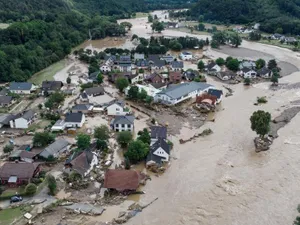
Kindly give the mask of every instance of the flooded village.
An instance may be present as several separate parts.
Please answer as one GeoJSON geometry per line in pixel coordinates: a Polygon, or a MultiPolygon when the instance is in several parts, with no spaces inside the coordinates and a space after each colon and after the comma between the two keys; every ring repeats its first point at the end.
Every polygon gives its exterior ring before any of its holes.
{"type": "MultiPolygon", "coordinates": [[[[293,210],[300,202],[297,196],[299,183],[297,170],[299,166],[299,128],[300,67],[299,54],[288,49],[244,40],[237,49],[223,44],[218,50],[205,45],[201,50],[197,48],[159,54],[130,53],[139,45],[139,40],[133,40],[133,34],[145,39],[186,37],[211,41],[211,35],[189,33],[171,28],[154,34],[146,17],[118,21],[133,24],[126,37],[86,41],[63,61],[64,68],[55,73],[52,79],[7,84],[1,91],[0,144],[5,151],[1,152],[0,173],[1,185],[0,206],[2,210],[20,208],[20,215],[8,224],[110,224],[187,224],[191,225],[240,224],[292,224],[297,212],[293,210]],[[253,140],[258,136],[251,128],[250,117],[257,109],[271,113],[271,129],[268,135],[272,143],[265,149],[257,150],[253,140]],[[97,70],[91,72],[92,57],[98,57],[97,70]],[[280,78],[272,81],[275,69],[279,71],[280,78]],[[30,193],[28,183],[34,183],[34,192],[30,193]],[[123,49],[122,53],[113,54],[118,49],[123,49]],[[238,61],[237,67],[231,66],[238,61]],[[264,103],[258,102],[263,97],[264,103]],[[264,65],[258,66],[262,60],[264,65]]],[[[156,15],[160,21],[169,22],[168,12],[156,11],[151,14],[156,15]]]]}

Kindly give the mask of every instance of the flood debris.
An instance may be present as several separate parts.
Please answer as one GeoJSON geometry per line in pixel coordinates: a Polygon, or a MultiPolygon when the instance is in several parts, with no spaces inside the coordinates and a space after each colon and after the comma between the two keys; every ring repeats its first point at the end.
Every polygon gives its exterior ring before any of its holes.
{"type": "Polygon", "coordinates": [[[75,213],[79,214],[92,215],[101,215],[103,213],[104,209],[104,208],[98,206],[94,206],[89,204],[79,203],[75,203],[73,204],[64,206],[64,208],[65,208],[74,212],[75,213]]]}
{"type": "Polygon", "coordinates": [[[189,142],[197,138],[206,136],[211,134],[214,132],[209,128],[204,130],[200,133],[196,134],[192,137],[186,140],[181,139],[179,140],[180,144],[185,144],[183,143],[189,142]]]}

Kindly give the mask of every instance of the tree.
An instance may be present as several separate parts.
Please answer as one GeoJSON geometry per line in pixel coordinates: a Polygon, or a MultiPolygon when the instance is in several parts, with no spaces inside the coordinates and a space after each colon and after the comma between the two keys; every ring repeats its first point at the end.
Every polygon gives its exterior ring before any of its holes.
{"type": "Polygon", "coordinates": [[[130,22],[125,21],[123,22],[121,22],[120,25],[124,27],[127,27],[129,31],[130,29],[131,31],[132,25],[130,22]]]}
{"type": "Polygon", "coordinates": [[[259,110],[255,112],[254,112],[250,118],[251,124],[251,129],[257,133],[261,138],[265,138],[264,137],[270,130],[271,115],[269,112],[261,111],[263,110],[259,110]]]}
{"type": "Polygon", "coordinates": [[[138,94],[138,99],[142,101],[144,101],[148,95],[147,96],[147,92],[143,89],[141,89],[141,90],[138,94]]]}
{"type": "Polygon", "coordinates": [[[94,129],[94,138],[102,140],[108,140],[109,138],[109,129],[106,125],[102,125],[97,127],[94,129]]]}
{"type": "Polygon", "coordinates": [[[205,25],[203,23],[199,23],[198,28],[199,31],[204,31],[205,29],[205,25]]]}
{"type": "Polygon", "coordinates": [[[129,144],[133,137],[131,132],[129,131],[121,131],[123,132],[119,132],[117,136],[117,142],[124,148],[125,146],[126,148],[128,144],[129,144]]]}
{"type": "Polygon", "coordinates": [[[273,84],[274,85],[278,84],[278,76],[277,76],[273,74],[272,78],[271,76],[271,81],[273,84]]]}
{"type": "Polygon", "coordinates": [[[5,153],[9,153],[14,150],[12,149],[14,148],[13,145],[9,144],[9,145],[4,146],[3,151],[5,153]]]}
{"type": "Polygon", "coordinates": [[[227,68],[233,71],[238,71],[239,69],[239,61],[236,59],[232,59],[226,63],[227,68]]]}
{"type": "Polygon", "coordinates": [[[131,166],[130,161],[127,157],[126,157],[124,161],[125,163],[125,169],[128,170],[129,170],[131,166]]]}
{"type": "Polygon", "coordinates": [[[66,80],[67,84],[70,84],[71,82],[71,78],[68,76],[66,80]]]}
{"type": "Polygon", "coordinates": [[[135,34],[133,34],[131,41],[136,40],[134,39],[139,39],[139,37],[135,34]]]}
{"type": "Polygon", "coordinates": [[[35,194],[37,190],[37,186],[35,184],[31,183],[29,183],[25,188],[25,193],[28,195],[34,195],[35,194]]]}
{"type": "Polygon", "coordinates": [[[145,159],[148,154],[149,150],[149,145],[145,143],[140,140],[136,140],[131,142],[130,143],[126,152],[124,155],[125,157],[129,159],[131,163],[136,163],[144,159],[145,159]]]}
{"type": "Polygon", "coordinates": [[[76,137],[77,146],[79,150],[83,150],[89,147],[91,142],[91,137],[89,135],[81,133],[82,134],[78,134],[76,137]]]}
{"type": "Polygon", "coordinates": [[[155,13],[154,18],[154,20],[158,20],[158,17],[155,13]]]}
{"type": "Polygon", "coordinates": [[[37,132],[34,134],[33,141],[33,146],[38,147],[44,147],[51,143],[55,140],[55,135],[52,134],[48,132],[37,132]]]}
{"type": "Polygon", "coordinates": [[[258,32],[254,31],[250,33],[249,36],[249,40],[254,41],[259,41],[261,38],[261,34],[258,32]]]}
{"type": "Polygon", "coordinates": [[[151,23],[153,22],[153,17],[150,13],[148,16],[148,22],[151,23]]]}
{"type": "Polygon", "coordinates": [[[147,96],[145,100],[145,101],[147,104],[151,104],[154,100],[155,99],[151,96],[147,96]]]}
{"type": "Polygon", "coordinates": [[[136,86],[131,86],[129,90],[128,91],[128,98],[134,100],[138,99],[139,92],[139,88],[136,86]]]}
{"type": "MultiPolygon", "coordinates": [[[[293,225],[300,225],[300,216],[297,216],[293,223],[293,225]]],[[[300,212],[300,205],[298,205],[297,210],[299,214],[300,212]]]]}
{"type": "Polygon", "coordinates": [[[156,21],[151,25],[153,31],[158,31],[156,32],[161,33],[162,30],[164,30],[164,24],[162,22],[156,21]]]}
{"type": "Polygon", "coordinates": [[[226,64],[231,60],[234,58],[230,56],[229,55],[226,59],[226,64]]]}
{"type": "Polygon", "coordinates": [[[108,148],[107,142],[105,140],[97,139],[96,141],[96,145],[98,149],[104,150],[108,148]]]}
{"type": "Polygon", "coordinates": [[[261,59],[259,59],[255,62],[256,64],[256,69],[260,69],[264,67],[266,64],[265,60],[264,60],[260,58],[261,59]]]}
{"type": "Polygon", "coordinates": [[[225,44],[227,39],[226,34],[225,32],[217,31],[219,32],[215,32],[212,37],[212,40],[217,42],[219,45],[223,45],[225,44]]]}
{"type": "Polygon", "coordinates": [[[117,77],[116,83],[116,87],[120,90],[118,91],[123,92],[123,91],[127,86],[128,88],[129,83],[127,79],[123,77],[119,77],[118,79],[117,77]]]}
{"type": "Polygon", "coordinates": [[[100,72],[97,76],[97,81],[99,84],[103,83],[103,76],[100,72]]]}
{"type": "Polygon", "coordinates": [[[271,59],[273,60],[269,60],[268,65],[268,69],[273,70],[273,69],[277,69],[277,63],[275,59],[271,59]]]}
{"type": "Polygon", "coordinates": [[[44,106],[40,103],[38,106],[39,109],[41,110],[43,107],[44,106]]]}
{"type": "Polygon", "coordinates": [[[242,40],[238,33],[231,33],[229,36],[229,40],[230,44],[237,48],[240,44],[241,46],[242,40]]]}
{"type": "Polygon", "coordinates": [[[249,78],[245,78],[244,81],[245,86],[246,85],[250,85],[251,81],[251,79],[249,78]]]}
{"type": "Polygon", "coordinates": [[[197,77],[196,77],[192,80],[196,82],[201,82],[201,80],[199,76],[197,77]]]}
{"type": "Polygon", "coordinates": [[[198,70],[202,71],[205,67],[204,63],[201,59],[198,63],[197,68],[198,66],[198,70]]]}
{"type": "Polygon", "coordinates": [[[205,43],[208,47],[209,43],[210,43],[208,38],[207,37],[205,43]]]}
{"type": "Polygon", "coordinates": [[[204,21],[204,16],[202,15],[201,14],[198,18],[198,22],[201,23],[204,21]]]}
{"type": "Polygon", "coordinates": [[[140,140],[145,143],[150,145],[151,139],[149,132],[145,127],[143,130],[138,132],[138,136],[139,135],[137,139],[140,140]]]}
{"type": "Polygon", "coordinates": [[[223,58],[219,57],[219,58],[215,60],[217,61],[215,61],[217,65],[222,66],[225,64],[225,60],[223,58]]]}
{"type": "Polygon", "coordinates": [[[217,49],[215,48],[219,48],[220,45],[218,41],[214,40],[212,40],[211,43],[211,47],[217,49]]]}
{"type": "Polygon", "coordinates": [[[48,183],[49,193],[51,195],[55,195],[56,189],[57,189],[57,185],[55,177],[53,175],[49,174],[46,179],[48,183]]]}

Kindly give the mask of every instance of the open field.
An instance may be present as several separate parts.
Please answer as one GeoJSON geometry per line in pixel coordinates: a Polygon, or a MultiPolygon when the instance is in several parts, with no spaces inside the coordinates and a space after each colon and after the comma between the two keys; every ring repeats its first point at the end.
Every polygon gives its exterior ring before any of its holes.
{"type": "Polygon", "coordinates": [[[148,16],[149,14],[148,13],[138,12],[137,14],[136,12],[136,17],[135,18],[149,17],[148,16]]]}
{"type": "Polygon", "coordinates": [[[37,85],[40,85],[43,81],[48,80],[54,80],[53,76],[59,71],[63,69],[65,65],[65,60],[62,60],[52,65],[37,73],[32,76],[29,80],[31,82],[32,82],[37,85]]]}
{"type": "Polygon", "coordinates": [[[5,209],[0,211],[0,223],[4,225],[9,224],[10,224],[15,220],[19,219],[22,215],[23,213],[19,207],[17,208],[13,208],[5,209]]]}

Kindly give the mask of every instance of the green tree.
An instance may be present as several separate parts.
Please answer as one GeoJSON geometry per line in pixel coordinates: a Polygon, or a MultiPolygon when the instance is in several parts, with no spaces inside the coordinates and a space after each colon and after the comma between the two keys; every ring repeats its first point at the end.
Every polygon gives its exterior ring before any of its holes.
{"type": "Polygon", "coordinates": [[[201,23],[204,21],[204,16],[202,15],[201,14],[198,18],[198,22],[201,23]]]}
{"type": "Polygon", "coordinates": [[[151,104],[154,100],[155,99],[151,96],[147,96],[145,100],[145,101],[147,104],[151,104]]]}
{"type": "Polygon", "coordinates": [[[249,40],[254,41],[259,41],[261,38],[261,34],[259,32],[253,31],[255,32],[251,32],[249,35],[249,40]]]}
{"type": "Polygon", "coordinates": [[[55,135],[51,134],[53,133],[45,132],[37,132],[34,134],[33,141],[33,146],[38,147],[44,147],[53,142],[54,142],[55,138],[55,135]]]}
{"type": "Polygon", "coordinates": [[[70,84],[71,82],[71,78],[68,76],[66,80],[67,84],[70,84]]]}
{"type": "Polygon", "coordinates": [[[202,71],[205,67],[204,63],[201,59],[198,63],[197,68],[198,66],[198,70],[202,71]]]}
{"type": "Polygon", "coordinates": [[[239,69],[239,61],[236,59],[232,59],[226,63],[227,68],[233,71],[238,71],[239,69]]]}
{"type": "MultiPolygon", "coordinates": [[[[300,225],[300,216],[297,216],[293,223],[293,225],[300,225]]],[[[299,214],[300,212],[300,205],[298,205],[297,210],[299,214]]]]}
{"type": "Polygon", "coordinates": [[[126,152],[124,155],[125,157],[129,159],[131,163],[136,163],[144,159],[145,159],[148,154],[149,150],[149,145],[145,143],[140,140],[136,140],[131,142],[130,143],[126,152]]]}
{"type": "Polygon", "coordinates": [[[271,81],[273,84],[274,85],[278,84],[278,79],[279,81],[278,76],[274,75],[271,77],[271,81]]]}
{"type": "Polygon", "coordinates": [[[217,65],[221,66],[225,65],[225,60],[223,58],[219,57],[219,58],[215,60],[217,61],[215,61],[217,65]]]}
{"type": "Polygon", "coordinates": [[[268,69],[273,70],[273,69],[277,69],[277,63],[275,59],[271,59],[273,60],[269,60],[268,65],[268,69]]]}
{"type": "Polygon", "coordinates": [[[240,37],[238,33],[231,33],[229,36],[229,40],[230,44],[234,46],[235,47],[236,47],[240,46],[242,42],[242,38],[240,37]]]}
{"type": "Polygon", "coordinates": [[[108,148],[107,142],[105,140],[97,139],[96,141],[96,145],[98,149],[104,150],[108,148]]]}
{"type": "Polygon", "coordinates": [[[161,33],[162,30],[164,30],[164,24],[162,22],[156,21],[151,25],[153,31],[158,31],[156,32],[161,33]]]}
{"type": "Polygon", "coordinates": [[[199,23],[198,28],[199,31],[204,31],[205,29],[205,25],[203,23],[199,23]]]}
{"type": "Polygon", "coordinates": [[[117,78],[116,83],[116,87],[120,90],[118,91],[123,92],[123,91],[127,86],[128,88],[129,83],[127,79],[123,77],[119,77],[121,78],[117,78]]]}
{"type": "Polygon", "coordinates": [[[270,128],[271,116],[269,112],[261,111],[263,110],[259,110],[255,112],[254,112],[250,118],[251,124],[251,129],[254,131],[262,138],[270,131],[270,128]]]}
{"type": "Polygon", "coordinates": [[[9,144],[10,145],[5,145],[3,149],[3,152],[5,153],[9,153],[14,150],[12,149],[14,148],[13,145],[9,144]]]}
{"type": "Polygon", "coordinates": [[[145,143],[150,145],[151,139],[149,132],[145,127],[143,130],[138,132],[138,136],[139,135],[137,139],[140,140],[145,143]]]}
{"type": "Polygon", "coordinates": [[[100,84],[104,83],[103,82],[103,76],[100,72],[97,76],[97,82],[100,84]]]}
{"type": "Polygon", "coordinates": [[[35,184],[31,183],[29,183],[25,188],[25,193],[28,195],[34,195],[35,194],[37,190],[37,186],[35,184]]]}
{"type": "Polygon", "coordinates": [[[138,94],[138,99],[142,101],[144,101],[148,95],[147,96],[147,92],[143,89],[141,89],[141,90],[138,94]]]}
{"type": "Polygon", "coordinates": [[[135,34],[133,34],[131,41],[136,40],[134,39],[139,39],[139,37],[135,34]]]}
{"type": "Polygon", "coordinates": [[[91,142],[91,137],[89,135],[81,133],[82,134],[78,134],[76,137],[76,140],[78,149],[83,150],[89,147],[91,142]]]}
{"type": "Polygon", "coordinates": [[[211,43],[211,47],[217,49],[215,48],[219,48],[220,45],[218,41],[214,40],[212,40],[211,43]]]}
{"type": "Polygon", "coordinates": [[[153,17],[150,13],[148,16],[148,22],[151,23],[153,22],[153,17]]]}
{"type": "Polygon", "coordinates": [[[125,21],[123,22],[121,22],[120,25],[124,27],[127,27],[129,31],[130,29],[131,31],[132,25],[130,22],[125,21]]]}
{"type": "Polygon", "coordinates": [[[219,31],[217,32],[215,32],[212,37],[212,40],[216,42],[220,45],[224,45],[226,43],[227,37],[225,32],[219,31]]]}
{"type": "Polygon", "coordinates": [[[97,127],[94,129],[94,138],[102,140],[108,140],[109,138],[109,129],[106,125],[102,125],[97,127]]]}
{"type": "Polygon", "coordinates": [[[265,60],[264,60],[260,58],[261,59],[259,59],[255,62],[256,64],[256,69],[260,69],[264,67],[266,64],[265,60]]]}
{"type": "Polygon", "coordinates": [[[43,107],[44,106],[40,103],[38,106],[39,109],[41,110],[43,107]]]}
{"type": "Polygon", "coordinates": [[[245,78],[244,81],[245,86],[246,85],[250,85],[251,83],[251,79],[249,78],[245,78]]]}
{"type": "Polygon", "coordinates": [[[129,144],[133,137],[131,132],[129,131],[121,131],[123,132],[119,132],[117,136],[117,142],[124,148],[125,146],[126,148],[128,144],[129,144]]]}
{"type": "Polygon", "coordinates": [[[128,98],[133,100],[137,100],[138,98],[139,92],[139,88],[136,86],[131,86],[129,90],[128,91],[128,98]]]}
{"type": "Polygon", "coordinates": [[[53,175],[49,174],[50,175],[47,175],[46,179],[48,184],[49,192],[50,195],[55,195],[57,187],[57,183],[55,177],[53,175]]]}
{"type": "Polygon", "coordinates": [[[197,82],[201,82],[201,80],[199,76],[197,77],[195,77],[193,81],[197,82]]]}

